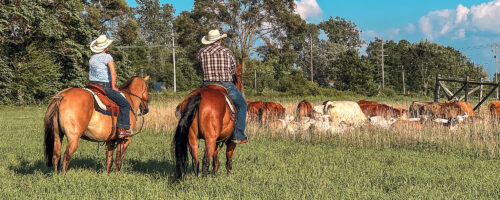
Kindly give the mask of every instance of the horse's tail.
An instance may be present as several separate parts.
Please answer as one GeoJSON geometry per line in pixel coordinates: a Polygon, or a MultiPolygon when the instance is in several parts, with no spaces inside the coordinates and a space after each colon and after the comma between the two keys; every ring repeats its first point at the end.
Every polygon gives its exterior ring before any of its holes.
{"type": "Polygon", "coordinates": [[[63,96],[56,96],[50,101],[49,105],[45,114],[44,121],[45,134],[44,139],[45,154],[47,166],[52,167],[54,163],[53,162],[52,160],[54,148],[54,139],[56,134],[60,134],[59,119],[58,120],[59,109],[59,105],[63,98],[63,96]]]}
{"type": "Polygon", "coordinates": [[[191,126],[194,117],[197,113],[199,109],[199,105],[201,101],[201,94],[197,94],[190,97],[186,106],[182,114],[180,119],[174,136],[172,148],[174,146],[175,167],[175,179],[181,179],[185,174],[187,169],[188,149],[188,139],[189,127],[191,126]]]}

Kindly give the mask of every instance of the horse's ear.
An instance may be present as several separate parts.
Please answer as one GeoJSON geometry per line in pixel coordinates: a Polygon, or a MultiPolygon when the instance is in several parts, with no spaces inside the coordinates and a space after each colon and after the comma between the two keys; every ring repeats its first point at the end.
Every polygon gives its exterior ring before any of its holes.
{"type": "Polygon", "coordinates": [[[143,78],[145,82],[146,81],[149,80],[150,76],[148,75],[143,78]]]}

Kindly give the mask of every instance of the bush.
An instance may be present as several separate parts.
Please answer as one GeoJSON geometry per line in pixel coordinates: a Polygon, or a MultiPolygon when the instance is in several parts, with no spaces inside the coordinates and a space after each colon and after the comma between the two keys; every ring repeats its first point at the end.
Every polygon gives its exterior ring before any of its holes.
{"type": "Polygon", "coordinates": [[[397,95],[397,93],[394,89],[393,87],[386,87],[382,90],[381,90],[380,94],[383,96],[388,97],[393,97],[397,95]]]}

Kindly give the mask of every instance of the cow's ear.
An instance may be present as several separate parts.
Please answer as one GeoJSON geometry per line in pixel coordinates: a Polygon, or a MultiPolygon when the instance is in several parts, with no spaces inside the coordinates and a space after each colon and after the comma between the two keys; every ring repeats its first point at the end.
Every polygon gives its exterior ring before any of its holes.
{"type": "Polygon", "coordinates": [[[145,75],[144,79],[143,77],[144,81],[148,81],[150,77],[148,74],[146,77],[145,75]]]}

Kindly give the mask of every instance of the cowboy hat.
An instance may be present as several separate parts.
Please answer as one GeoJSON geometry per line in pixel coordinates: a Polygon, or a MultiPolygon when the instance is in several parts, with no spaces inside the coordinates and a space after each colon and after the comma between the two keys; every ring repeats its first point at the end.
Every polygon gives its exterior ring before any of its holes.
{"type": "Polygon", "coordinates": [[[91,42],[90,47],[91,51],[95,53],[99,53],[106,49],[113,41],[113,40],[107,38],[106,35],[100,35],[97,39],[91,42]]]}
{"type": "Polygon", "coordinates": [[[225,34],[221,35],[219,31],[216,29],[214,30],[209,31],[208,35],[203,37],[201,41],[203,45],[204,44],[211,44],[217,41],[226,37],[227,37],[227,34],[225,34]]]}

